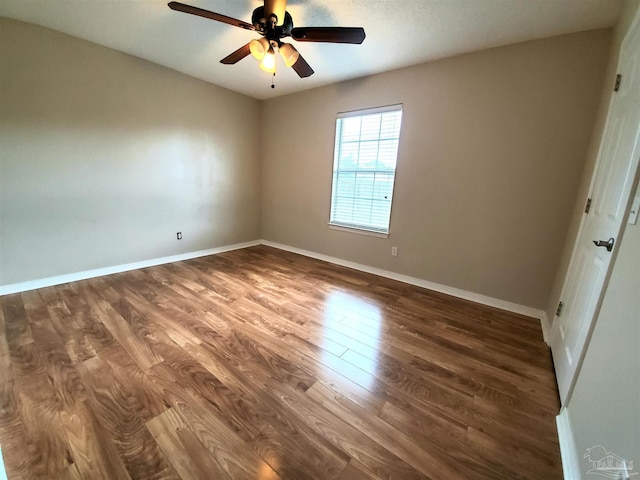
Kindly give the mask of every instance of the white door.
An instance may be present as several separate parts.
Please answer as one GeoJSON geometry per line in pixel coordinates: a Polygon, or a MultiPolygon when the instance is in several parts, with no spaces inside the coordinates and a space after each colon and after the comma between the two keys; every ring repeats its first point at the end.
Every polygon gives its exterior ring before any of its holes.
{"type": "Polygon", "coordinates": [[[619,90],[613,94],[589,195],[591,202],[589,212],[583,217],[561,296],[562,308],[559,315],[555,317],[551,332],[551,346],[561,400],[565,405],[571,392],[601,301],[604,286],[609,274],[611,261],[617,247],[616,243],[627,215],[630,197],[638,165],[640,149],[640,14],[638,14],[622,45],[618,68],[621,77],[619,90]],[[595,242],[607,243],[611,238],[614,246],[610,252],[607,246],[596,246],[595,242]]]}

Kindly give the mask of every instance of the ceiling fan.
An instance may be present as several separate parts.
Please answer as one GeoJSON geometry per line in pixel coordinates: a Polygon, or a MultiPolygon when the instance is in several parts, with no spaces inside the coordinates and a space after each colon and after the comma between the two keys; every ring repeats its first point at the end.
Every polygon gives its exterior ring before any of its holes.
{"type": "Polygon", "coordinates": [[[297,41],[304,42],[318,42],[360,44],[365,40],[365,30],[360,27],[293,27],[293,21],[291,15],[286,10],[286,0],[264,0],[264,5],[258,7],[253,11],[251,23],[246,22],[224,15],[174,1],[167,4],[171,9],[221,22],[244,29],[254,31],[261,35],[261,38],[252,40],[221,60],[222,64],[234,64],[247,56],[251,53],[255,58],[261,61],[260,68],[275,75],[275,52],[277,49],[284,60],[286,66],[291,68],[302,78],[311,76],[315,72],[299,53],[293,45],[282,42],[283,38],[290,37],[297,41]]]}

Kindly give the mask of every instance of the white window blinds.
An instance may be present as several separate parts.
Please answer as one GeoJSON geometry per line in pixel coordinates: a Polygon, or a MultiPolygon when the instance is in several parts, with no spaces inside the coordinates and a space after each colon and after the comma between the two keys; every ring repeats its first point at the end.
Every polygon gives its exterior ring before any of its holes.
{"type": "Polygon", "coordinates": [[[402,113],[402,104],[392,106],[339,114],[337,119],[335,145],[330,224],[384,233],[388,234],[402,113]]]}

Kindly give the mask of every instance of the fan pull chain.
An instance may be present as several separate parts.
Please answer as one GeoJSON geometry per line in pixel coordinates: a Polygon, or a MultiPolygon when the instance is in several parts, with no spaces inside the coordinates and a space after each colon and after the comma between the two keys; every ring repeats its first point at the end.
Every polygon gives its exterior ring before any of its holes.
{"type": "Polygon", "coordinates": [[[275,76],[275,72],[274,72],[272,77],[272,81],[271,88],[274,89],[275,87],[274,82],[275,76]]]}

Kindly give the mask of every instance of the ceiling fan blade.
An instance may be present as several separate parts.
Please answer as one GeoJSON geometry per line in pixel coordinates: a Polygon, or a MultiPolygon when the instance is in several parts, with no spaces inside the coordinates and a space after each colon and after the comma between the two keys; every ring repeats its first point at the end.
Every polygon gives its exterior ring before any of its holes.
{"type": "Polygon", "coordinates": [[[234,26],[249,30],[255,30],[254,26],[251,24],[237,19],[189,5],[184,4],[179,2],[171,1],[168,5],[172,10],[179,11],[190,14],[214,20],[234,26]]]}
{"type": "Polygon", "coordinates": [[[361,44],[364,40],[366,35],[364,29],[360,27],[297,27],[292,29],[291,34],[292,38],[298,41],[338,43],[361,44]]]}
{"type": "Polygon", "coordinates": [[[278,19],[277,25],[282,25],[284,21],[285,14],[286,8],[286,0],[264,0],[264,6],[265,18],[269,18],[272,13],[276,15],[278,19]]]}
{"type": "Polygon", "coordinates": [[[248,43],[241,47],[226,57],[221,60],[220,59],[220,63],[225,64],[234,64],[241,60],[250,54],[250,43],[248,43]]]}
{"type": "Polygon", "coordinates": [[[301,55],[299,55],[298,60],[292,65],[292,69],[298,74],[300,78],[305,78],[310,76],[315,72],[301,55]]]}

